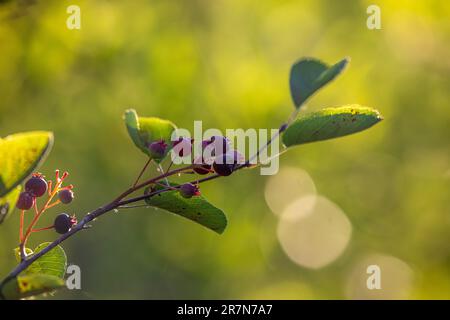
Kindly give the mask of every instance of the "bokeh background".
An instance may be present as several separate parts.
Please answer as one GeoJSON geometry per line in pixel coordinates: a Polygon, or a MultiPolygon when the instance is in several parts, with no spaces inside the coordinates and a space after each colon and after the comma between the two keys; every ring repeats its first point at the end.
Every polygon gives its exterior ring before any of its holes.
{"type": "MultiPolygon", "coordinates": [[[[379,109],[386,119],[370,130],[351,136],[299,147],[281,156],[281,172],[274,177],[260,176],[258,170],[247,170],[227,179],[216,180],[202,186],[203,195],[227,213],[230,225],[221,237],[178,216],[151,209],[124,210],[101,218],[93,228],[63,243],[70,261],[82,269],[82,291],[60,291],[55,297],[72,299],[245,298],[301,299],[450,298],[450,106],[450,3],[446,1],[260,1],[256,0],[126,1],[12,1],[0,1],[0,136],[21,131],[43,129],[55,132],[55,146],[41,171],[50,176],[55,168],[68,170],[77,196],[71,207],[52,210],[41,224],[50,223],[59,209],[82,215],[111,199],[131,183],[146,159],[131,143],[121,118],[125,108],[134,107],[140,114],[171,119],[180,127],[191,129],[195,120],[202,120],[204,128],[276,128],[292,110],[288,86],[289,67],[301,56],[314,56],[332,64],[348,55],[353,60],[344,74],[309,101],[305,112],[329,106],[357,103],[379,109]],[[373,3],[381,8],[382,30],[368,30],[366,8],[373,3]],[[67,7],[74,3],[81,7],[81,30],[66,29],[67,7]],[[366,289],[366,267],[380,265],[382,290],[366,289]]],[[[12,250],[17,243],[18,215],[13,215],[0,229],[0,275],[5,275],[15,264],[12,250]]],[[[57,237],[49,231],[33,238],[32,245],[57,237]]]]}

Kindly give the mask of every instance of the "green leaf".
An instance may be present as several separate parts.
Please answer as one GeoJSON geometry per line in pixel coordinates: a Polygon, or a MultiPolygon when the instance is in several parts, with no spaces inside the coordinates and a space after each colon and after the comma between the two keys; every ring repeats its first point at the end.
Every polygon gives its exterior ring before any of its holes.
{"type": "Polygon", "coordinates": [[[129,134],[132,140],[139,149],[141,149],[145,154],[146,152],[146,148],[144,142],[141,140],[139,130],[139,123],[138,116],[135,110],[133,109],[129,109],[125,111],[124,116],[125,123],[129,134]]]}
{"type": "MultiPolygon", "coordinates": [[[[146,199],[146,203],[151,206],[169,211],[198,223],[220,234],[225,230],[227,223],[226,217],[223,211],[209,203],[203,196],[197,196],[187,199],[181,196],[177,190],[162,193],[146,199]]],[[[171,183],[171,186],[177,186],[177,184],[171,183]]],[[[160,189],[163,187],[158,187],[155,189],[160,189]]]]}
{"type": "MultiPolygon", "coordinates": [[[[20,248],[18,247],[17,246],[14,250],[15,257],[17,262],[20,262],[21,260],[20,252],[20,248]]],[[[29,248],[25,248],[25,252],[26,256],[28,256],[32,254],[33,252],[34,251],[29,248]]]]}
{"type": "Polygon", "coordinates": [[[330,139],[355,133],[366,129],[381,121],[382,117],[378,111],[374,109],[357,105],[350,105],[346,106],[333,108],[326,108],[317,112],[313,112],[299,117],[287,128],[283,135],[282,140],[284,145],[288,147],[311,142],[330,139]]]}
{"type": "Polygon", "coordinates": [[[319,60],[312,58],[304,58],[295,63],[291,68],[290,77],[290,85],[291,95],[297,109],[311,96],[319,89],[331,81],[344,70],[349,61],[348,57],[344,59],[332,66],[329,66],[319,60]]]}
{"type": "Polygon", "coordinates": [[[50,151],[53,144],[53,136],[52,132],[36,131],[32,132],[19,133],[8,136],[0,140],[0,197],[5,195],[17,186],[29,175],[38,168],[50,151]]]}
{"type": "Polygon", "coordinates": [[[154,160],[158,162],[164,158],[170,150],[171,142],[171,136],[176,127],[171,121],[166,120],[154,117],[139,117],[134,109],[125,110],[124,118],[127,129],[132,140],[138,148],[151,158],[148,148],[148,146],[153,142],[162,140],[169,145],[163,158],[154,160]]]}
{"type": "Polygon", "coordinates": [[[4,196],[0,198],[0,224],[2,224],[9,216],[15,208],[16,203],[21,190],[21,186],[19,185],[7,194],[4,196]]]}
{"type": "Polygon", "coordinates": [[[4,298],[12,300],[15,299],[20,299],[53,291],[64,286],[65,286],[65,281],[58,277],[52,275],[44,274],[26,274],[24,275],[20,275],[16,277],[5,283],[2,289],[2,294],[4,298]]]}
{"type": "MultiPolygon", "coordinates": [[[[61,278],[63,278],[65,274],[67,266],[67,258],[65,253],[62,247],[58,245],[32,263],[22,274],[43,274],[55,276],[61,278]]],[[[50,242],[46,242],[41,244],[33,251],[27,247],[26,250],[26,255],[35,254],[41,251],[50,244],[50,242]]],[[[15,255],[18,262],[20,262],[20,253],[19,248],[15,248],[15,255]]]]}

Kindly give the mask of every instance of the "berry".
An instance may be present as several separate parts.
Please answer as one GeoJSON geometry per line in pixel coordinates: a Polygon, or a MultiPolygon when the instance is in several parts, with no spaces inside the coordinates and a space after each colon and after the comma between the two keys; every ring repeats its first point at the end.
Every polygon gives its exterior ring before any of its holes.
{"type": "Polygon", "coordinates": [[[179,140],[174,142],[173,145],[174,152],[178,154],[179,157],[187,156],[191,154],[192,142],[192,140],[187,138],[180,137],[179,140]]]}
{"type": "Polygon", "coordinates": [[[58,215],[57,215],[54,221],[54,227],[56,232],[60,234],[64,234],[70,231],[71,227],[75,224],[77,223],[75,217],[71,217],[67,214],[66,213],[62,213],[58,215]]]}
{"type": "Polygon", "coordinates": [[[192,196],[196,196],[200,195],[199,189],[198,186],[195,185],[191,183],[186,183],[182,185],[181,185],[179,189],[180,194],[185,198],[191,198],[192,196]]]}
{"type": "Polygon", "coordinates": [[[28,210],[34,205],[35,201],[35,197],[28,192],[25,191],[25,192],[20,193],[16,206],[19,209],[24,210],[28,210]]]}
{"type": "Polygon", "coordinates": [[[213,142],[210,140],[203,140],[202,143],[202,151],[209,145],[213,142]]]}
{"type": "Polygon", "coordinates": [[[35,174],[26,182],[25,186],[25,190],[30,193],[34,196],[36,197],[40,197],[46,193],[47,191],[48,186],[46,181],[43,176],[39,174],[35,174]]]}
{"type": "Polygon", "coordinates": [[[214,162],[213,167],[215,172],[221,176],[228,176],[232,174],[233,170],[233,166],[225,163],[218,163],[214,162]]]}
{"type": "MultiPolygon", "coordinates": [[[[212,136],[207,144],[204,148],[207,153],[203,153],[206,157],[210,156],[214,156],[227,153],[230,147],[230,142],[228,138],[221,136],[212,136]]],[[[202,141],[202,145],[203,147],[203,143],[202,141]]]]}
{"type": "Polygon", "coordinates": [[[74,193],[72,192],[73,191],[68,189],[64,189],[58,192],[58,196],[60,201],[65,204],[69,204],[74,198],[74,193]]]}
{"type": "Polygon", "coordinates": [[[195,172],[198,174],[203,175],[205,175],[211,172],[211,165],[206,164],[202,164],[197,167],[194,167],[193,170],[195,172]]]}
{"type": "Polygon", "coordinates": [[[243,162],[243,156],[238,152],[234,150],[232,151],[217,157],[216,158],[213,165],[214,171],[218,174],[222,176],[227,176],[231,175],[238,165],[239,164],[243,162]]]}
{"type": "Polygon", "coordinates": [[[167,148],[167,144],[163,141],[165,140],[161,140],[152,143],[148,146],[150,153],[151,157],[156,159],[160,159],[164,157],[167,148]]]}
{"type": "Polygon", "coordinates": [[[206,163],[205,162],[203,158],[204,157],[198,157],[194,160],[194,164],[197,165],[192,170],[198,174],[203,175],[207,174],[211,172],[211,165],[206,163]]]}

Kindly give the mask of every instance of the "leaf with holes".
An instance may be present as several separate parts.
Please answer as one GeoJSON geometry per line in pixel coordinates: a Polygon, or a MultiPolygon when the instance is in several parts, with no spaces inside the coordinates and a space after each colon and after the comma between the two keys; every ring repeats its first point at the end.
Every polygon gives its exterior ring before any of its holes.
{"type": "Polygon", "coordinates": [[[15,208],[16,203],[21,190],[21,186],[19,185],[7,194],[4,196],[0,198],[0,224],[2,224],[9,216],[15,208]]]}
{"type": "Polygon", "coordinates": [[[142,151],[150,157],[151,155],[148,148],[151,143],[163,140],[168,146],[164,155],[161,159],[153,159],[158,162],[159,162],[167,155],[171,148],[172,144],[171,139],[172,134],[177,127],[170,121],[154,117],[139,117],[134,109],[125,110],[124,118],[127,129],[130,136],[135,145],[142,151]]]}
{"type": "Polygon", "coordinates": [[[374,125],[382,120],[382,117],[378,111],[374,109],[357,105],[348,105],[348,106],[333,108],[326,108],[322,110],[304,115],[298,118],[287,128],[282,137],[283,144],[288,147],[301,144],[317,141],[330,139],[347,135],[364,130],[374,125]]]}
{"type": "Polygon", "coordinates": [[[313,58],[304,58],[295,63],[291,68],[290,77],[290,85],[291,95],[297,109],[311,96],[318,90],[331,81],[344,70],[349,61],[348,57],[344,59],[332,66],[329,66],[321,61],[313,58]]]}
{"type": "Polygon", "coordinates": [[[1,292],[3,297],[10,300],[21,299],[53,291],[66,285],[65,284],[64,280],[56,276],[45,274],[24,274],[12,279],[5,283],[3,287],[1,292]]]}
{"type": "Polygon", "coordinates": [[[38,131],[13,134],[0,140],[0,197],[5,195],[17,186],[28,176],[39,167],[50,151],[53,144],[53,136],[52,132],[38,131]]]}
{"type": "MultiPolygon", "coordinates": [[[[181,196],[178,191],[174,190],[172,191],[165,192],[146,199],[147,204],[154,207],[166,210],[191,220],[202,225],[207,228],[212,230],[220,234],[225,230],[227,223],[226,217],[223,211],[209,203],[203,196],[195,196],[188,199],[181,196]]],[[[171,183],[171,186],[177,186],[177,184],[171,183]]],[[[158,187],[155,189],[159,190],[164,187],[158,187]]]]}

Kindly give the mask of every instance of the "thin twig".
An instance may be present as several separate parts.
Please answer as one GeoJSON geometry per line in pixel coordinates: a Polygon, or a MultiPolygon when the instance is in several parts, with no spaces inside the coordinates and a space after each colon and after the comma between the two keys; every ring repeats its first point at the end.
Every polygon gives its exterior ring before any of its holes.
{"type": "Polygon", "coordinates": [[[148,166],[152,160],[150,157],[142,169],[137,178],[132,186],[133,187],[135,187],[144,173],[148,166]]]}
{"type": "MultiPolygon", "coordinates": [[[[163,168],[161,164],[159,162],[158,166],[159,170],[164,174],[166,173],[163,168]]],[[[164,180],[167,186],[171,185],[170,184],[167,178],[168,177],[164,177],[164,180]]]]}
{"type": "Polygon", "coordinates": [[[20,217],[19,235],[19,238],[20,244],[23,240],[23,234],[24,218],[24,210],[21,210],[20,217]]]}

